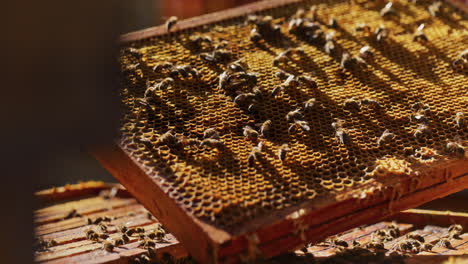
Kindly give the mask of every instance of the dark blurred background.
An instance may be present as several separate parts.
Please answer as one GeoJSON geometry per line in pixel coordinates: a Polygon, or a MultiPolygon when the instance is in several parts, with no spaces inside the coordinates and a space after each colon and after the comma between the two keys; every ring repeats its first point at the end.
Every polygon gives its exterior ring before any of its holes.
{"type": "MultiPolygon", "coordinates": [[[[100,23],[109,16],[113,18],[113,25],[105,25],[110,27],[109,30],[116,31],[122,34],[162,24],[169,17],[174,15],[181,19],[217,11],[256,1],[252,0],[137,0],[135,1],[127,1],[121,2],[121,6],[115,6],[115,3],[102,8],[108,10],[102,11],[102,18],[96,17],[95,21],[91,22],[88,17],[83,16],[82,19],[88,20],[80,30],[86,30],[92,28],[94,23],[100,23]],[[116,13],[112,16],[111,11],[116,13]]],[[[44,174],[40,181],[35,184],[34,189],[38,190],[80,181],[89,180],[101,180],[111,182],[115,180],[107,171],[103,169],[95,159],[87,153],[85,148],[79,147],[57,148],[53,158],[46,160],[43,166],[49,170],[44,174]]],[[[66,28],[68,24],[62,24],[63,28],[62,37],[66,34],[75,35],[66,28]]],[[[96,124],[95,130],[102,130],[101,126],[106,124],[96,124]]],[[[93,40],[97,41],[98,39],[89,39],[89,34],[87,36],[88,40],[83,40],[90,44],[93,40]]],[[[95,111],[105,111],[104,104],[95,111]]],[[[50,27],[57,27],[52,20],[50,27]]],[[[72,87],[63,87],[64,92],[72,87]]],[[[114,44],[108,40],[107,45],[114,44]]],[[[76,49],[80,48],[77,43],[76,49]]],[[[85,108],[91,109],[90,105],[85,108]]],[[[66,67],[77,67],[70,65],[66,67]]],[[[96,12],[97,17],[100,13],[96,12]]],[[[95,4],[93,8],[97,8],[95,4]]],[[[80,35],[83,37],[87,35],[80,35]]]]}
{"type": "MultiPolygon", "coordinates": [[[[33,193],[38,190],[80,181],[92,180],[115,181],[86,151],[86,146],[92,144],[105,144],[114,138],[119,112],[116,95],[118,90],[116,57],[118,50],[117,39],[120,34],[142,29],[160,24],[168,17],[174,15],[181,19],[220,10],[255,1],[251,0],[137,0],[133,1],[105,0],[94,1],[88,0],[72,1],[43,0],[39,1],[8,1],[2,5],[2,14],[0,18],[2,29],[0,76],[1,80],[0,115],[2,144],[0,154],[0,169],[3,174],[0,197],[3,212],[0,223],[3,228],[0,241],[0,263],[32,263],[32,253],[30,246],[33,240],[32,213],[34,206],[33,193]]],[[[468,211],[468,207],[459,201],[468,201],[468,195],[466,191],[429,204],[423,207],[444,210],[468,211]]]]}

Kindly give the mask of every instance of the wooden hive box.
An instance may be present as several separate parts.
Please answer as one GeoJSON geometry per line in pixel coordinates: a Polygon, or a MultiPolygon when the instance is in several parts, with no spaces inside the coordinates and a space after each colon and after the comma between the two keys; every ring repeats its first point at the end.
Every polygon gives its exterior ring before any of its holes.
{"type": "Polygon", "coordinates": [[[384,2],[315,1],[275,0],[262,2],[178,22],[169,33],[163,26],[123,35],[121,48],[122,86],[121,94],[123,111],[119,138],[114,146],[98,147],[93,152],[103,165],[183,243],[184,247],[201,263],[233,263],[277,255],[359,225],[372,222],[468,187],[467,126],[460,121],[467,110],[466,67],[459,55],[468,44],[466,33],[467,23],[460,12],[443,3],[435,18],[428,13],[429,3],[394,2],[395,15],[380,17],[384,2]],[[357,63],[360,49],[368,45],[374,56],[365,64],[357,63]],[[421,22],[426,24],[424,32],[429,41],[415,41],[413,33],[421,22]],[[271,120],[271,130],[258,136],[244,127],[249,126],[258,133],[258,125],[271,120]],[[203,139],[209,127],[217,130],[220,139],[203,139]],[[276,73],[281,69],[297,83],[284,82],[276,73]],[[286,158],[281,160],[278,153],[285,143],[289,146],[286,158]],[[372,30],[368,32],[356,30],[357,23],[366,23],[372,30]],[[261,38],[256,43],[250,39],[252,30],[260,32],[261,38]],[[290,21],[301,16],[307,21],[299,27],[290,21]],[[256,159],[248,159],[260,144],[263,148],[256,159]],[[242,72],[230,62],[243,59],[242,72]],[[379,140],[387,130],[393,135],[390,140],[379,140]],[[335,47],[328,55],[325,51],[327,41],[335,47]],[[337,21],[334,28],[326,27],[331,17],[337,21]],[[202,36],[207,44],[197,45],[196,36],[202,36]],[[248,14],[259,14],[248,23],[244,22],[248,14]],[[448,142],[455,142],[455,153],[446,147],[448,142]],[[310,99],[315,100],[305,108],[304,103],[310,99]],[[299,108],[302,115],[290,113],[299,108]],[[350,53],[351,60],[342,60],[350,53]],[[305,13],[295,13],[302,7],[305,13]],[[458,67],[451,66],[456,59],[458,67]]]}
{"type": "MultiPolygon", "coordinates": [[[[35,259],[37,263],[94,263],[99,264],[138,263],[134,260],[151,256],[150,261],[160,263],[194,263],[193,259],[187,257],[187,252],[171,234],[167,233],[162,240],[155,239],[155,247],[148,249],[140,245],[141,241],[136,234],[131,236],[129,241],[117,246],[109,253],[101,247],[107,239],[91,240],[84,236],[87,230],[97,230],[100,234],[99,225],[86,223],[88,218],[95,220],[107,216],[112,220],[104,222],[108,228],[109,241],[114,242],[123,235],[119,227],[125,224],[129,228],[144,228],[147,235],[158,225],[158,220],[149,216],[147,211],[124,189],[118,185],[99,182],[86,182],[37,192],[35,197],[41,201],[40,206],[35,212],[35,239],[49,243],[49,247],[36,248],[35,259]],[[77,212],[71,217],[71,211],[77,212]],[[155,253],[150,255],[149,250],[155,253]]],[[[384,221],[348,230],[315,244],[310,244],[302,249],[275,257],[266,263],[285,263],[310,264],[314,260],[327,263],[340,260],[364,262],[370,260],[391,263],[400,263],[402,259],[407,263],[440,263],[448,259],[468,255],[468,235],[462,232],[459,237],[450,239],[451,249],[437,242],[443,237],[447,237],[447,228],[454,224],[459,224],[466,230],[468,226],[468,217],[466,213],[445,212],[425,210],[410,210],[398,214],[384,221]],[[407,234],[417,234],[424,237],[424,243],[433,245],[432,250],[419,250],[412,252],[399,251],[397,245],[403,241],[408,241],[407,234]],[[376,235],[383,230],[389,230],[392,225],[399,228],[396,236],[383,243],[384,249],[367,248],[370,243],[380,237],[376,235]],[[346,241],[347,246],[334,241],[346,241]]]]}

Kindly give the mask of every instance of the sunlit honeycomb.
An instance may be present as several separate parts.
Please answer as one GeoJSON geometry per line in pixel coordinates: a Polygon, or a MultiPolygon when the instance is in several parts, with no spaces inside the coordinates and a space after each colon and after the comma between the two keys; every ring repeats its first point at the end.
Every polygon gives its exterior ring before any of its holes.
{"type": "MultiPolygon", "coordinates": [[[[448,155],[445,146],[450,140],[467,147],[467,129],[456,125],[455,116],[458,111],[468,115],[468,84],[467,71],[453,69],[452,63],[462,51],[468,48],[467,20],[459,13],[443,3],[440,15],[433,17],[428,12],[429,2],[394,1],[396,15],[382,18],[378,12],[387,3],[380,1],[359,2],[334,0],[329,1],[315,1],[318,20],[324,33],[335,31],[335,52],[330,55],[324,52],[323,43],[310,43],[288,32],[288,22],[299,6],[309,11],[311,3],[294,4],[262,12],[257,15],[271,15],[281,26],[281,34],[261,40],[256,44],[248,38],[253,25],[245,24],[246,16],[124,44],[120,59],[123,72],[121,79],[122,88],[121,93],[123,112],[120,129],[121,135],[120,143],[133,159],[142,165],[148,174],[154,177],[163,190],[189,213],[222,228],[228,229],[259,216],[329,194],[358,186],[375,177],[376,162],[393,158],[399,159],[412,166],[424,163],[428,148],[436,159],[459,158],[455,155],[448,155]],[[208,63],[198,57],[201,51],[190,45],[190,37],[196,34],[209,36],[215,44],[227,40],[227,50],[233,51],[232,61],[243,58],[248,65],[248,72],[257,72],[258,86],[265,98],[256,102],[257,112],[252,112],[232,102],[237,93],[218,87],[218,77],[226,68],[226,63],[208,63]],[[156,91],[157,101],[152,103],[153,109],[141,105],[137,101],[143,97],[148,83],[154,85],[169,75],[153,72],[153,66],[169,61],[175,65],[191,65],[199,71],[200,79],[176,79],[171,87],[156,91]],[[173,147],[157,144],[160,136],[171,129],[177,137],[203,140],[203,132],[209,128],[217,128],[225,148],[220,149],[196,145],[173,147]],[[275,97],[270,95],[271,91],[283,82],[274,75],[280,69],[292,74],[312,76],[317,83],[317,88],[302,85],[286,90],[275,97]],[[355,56],[365,44],[369,46],[374,55],[364,68],[340,69],[340,61],[344,50],[355,56]],[[288,132],[291,123],[284,118],[288,112],[302,107],[309,98],[317,99],[314,107],[303,114],[303,119],[309,123],[310,131],[298,129],[288,132]],[[428,109],[426,115],[430,132],[420,137],[414,136],[419,124],[411,117],[414,113],[413,104],[420,102],[428,109]],[[258,131],[258,125],[267,120],[272,120],[271,134],[252,140],[243,137],[243,127],[249,125],[258,131]],[[277,67],[272,62],[277,55],[290,47],[302,47],[306,54],[277,67]],[[344,100],[351,99],[374,99],[381,105],[380,109],[361,104],[360,110],[348,110],[343,107],[344,100]],[[331,124],[339,119],[344,120],[343,128],[349,136],[349,144],[340,144],[331,124]],[[248,161],[249,154],[259,142],[263,143],[263,158],[252,163],[248,161]],[[426,25],[424,31],[429,41],[413,41],[413,33],[422,22],[426,25]],[[382,24],[389,30],[388,38],[377,43],[374,30],[382,24]],[[379,145],[377,140],[387,128],[395,137],[390,142],[379,145]],[[285,143],[291,148],[283,162],[278,158],[277,151],[285,143]],[[367,23],[372,29],[371,33],[355,32],[357,23],[367,23]],[[338,22],[335,29],[326,26],[332,16],[338,22]],[[127,51],[130,46],[142,54],[141,59],[127,51]]],[[[238,87],[239,91],[247,92],[253,87],[238,87]]]]}

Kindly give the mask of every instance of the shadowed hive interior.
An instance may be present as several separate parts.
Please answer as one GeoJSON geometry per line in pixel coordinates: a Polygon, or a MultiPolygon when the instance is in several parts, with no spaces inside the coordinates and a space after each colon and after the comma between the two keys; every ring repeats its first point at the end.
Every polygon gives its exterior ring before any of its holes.
{"type": "MultiPolygon", "coordinates": [[[[124,44],[120,58],[123,72],[121,96],[124,112],[121,123],[121,146],[153,176],[162,188],[188,212],[205,221],[228,230],[235,230],[237,225],[261,215],[322,196],[364,184],[380,173],[374,173],[377,165],[388,159],[396,159],[409,168],[402,174],[417,177],[416,168],[435,158],[436,160],[458,158],[447,154],[445,147],[448,141],[455,141],[466,147],[468,129],[455,126],[456,112],[467,112],[468,96],[466,71],[455,71],[450,64],[468,45],[467,20],[446,5],[442,5],[442,14],[433,18],[426,9],[430,3],[398,1],[393,6],[399,15],[383,18],[378,13],[386,3],[381,1],[351,4],[347,1],[314,1],[317,7],[317,20],[325,25],[332,16],[337,22],[336,29],[320,26],[325,33],[335,31],[335,52],[331,55],[324,53],[323,42],[313,43],[288,32],[288,22],[299,6],[309,11],[311,2],[289,5],[261,12],[257,15],[270,15],[281,24],[281,33],[261,40],[256,44],[248,39],[253,26],[244,24],[246,16],[124,44]],[[209,36],[215,44],[227,40],[226,50],[232,51],[232,61],[243,58],[248,66],[248,71],[257,73],[257,85],[264,95],[256,104],[257,112],[249,112],[246,106],[234,103],[235,91],[220,88],[218,76],[226,69],[226,63],[208,63],[199,57],[200,51],[190,46],[190,37],[197,34],[209,36]],[[169,74],[153,71],[153,66],[169,61],[175,65],[191,65],[198,70],[200,78],[175,78],[172,86],[156,91],[151,108],[140,104],[148,84],[155,85],[169,74]],[[221,149],[196,145],[173,147],[158,144],[159,137],[170,130],[179,138],[203,140],[203,132],[209,128],[216,128],[225,147],[221,149]],[[295,88],[287,89],[275,97],[269,94],[283,82],[274,75],[280,69],[296,75],[303,74],[312,76],[317,84],[317,89],[302,84],[295,88]],[[340,69],[343,50],[355,56],[367,44],[375,55],[365,68],[340,69]],[[288,132],[291,122],[284,117],[291,111],[304,106],[304,102],[312,98],[317,100],[312,110],[303,113],[303,120],[309,122],[310,131],[295,130],[288,132]],[[412,105],[419,101],[431,108],[427,114],[430,133],[418,138],[413,135],[420,124],[410,117],[415,114],[412,105]],[[266,120],[272,120],[271,134],[252,140],[243,137],[243,127],[249,125],[255,129],[266,120]],[[276,67],[272,62],[276,56],[290,47],[302,47],[306,53],[276,67]],[[373,31],[382,24],[390,31],[389,37],[380,42],[376,41],[374,33],[355,32],[356,23],[366,23],[373,31]],[[359,110],[348,110],[343,107],[344,101],[351,98],[377,100],[382,108],[375,108],[362,104],[359,110]],[[349,144],[340,144],[331,123],[344,119],[343,128],[351,138],[349,144]],[[250,165],[247,157],[259,142],[263,142],[263,157],[250,165]],[[426,24],[424,31],[429,41],[413,41],[413,34],[420,23],[426,24]],[[381,146],[376,142],[386,129],[395,134],[394,140],[381,146]],[[277,150],[284,144],[288,144],[290,151],[283,162],[277,157],[277,150]],[[141,58],[127,51],[131,46],[140,52],[141,58]],[[420,154],[434,151],[439,154],[420,154]]],[[[235,90],[246,92],[252,90],[251,86],[241,86],[235,90]]]]}

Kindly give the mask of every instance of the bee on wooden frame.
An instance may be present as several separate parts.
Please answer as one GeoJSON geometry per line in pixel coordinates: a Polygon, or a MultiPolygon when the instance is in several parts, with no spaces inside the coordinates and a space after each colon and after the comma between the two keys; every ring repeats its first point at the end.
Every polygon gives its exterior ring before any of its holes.
{"type": "Polygon", "coordinates": [[[178,18],[176,16],[172,16],[168,18],[165,23],[166,31],[168,32],[175,26],[178,21],[178,18]]]}

